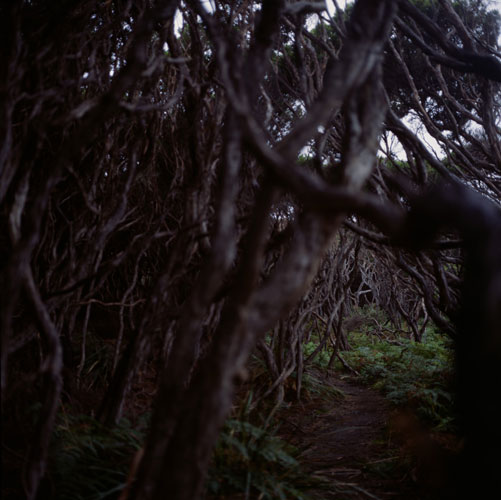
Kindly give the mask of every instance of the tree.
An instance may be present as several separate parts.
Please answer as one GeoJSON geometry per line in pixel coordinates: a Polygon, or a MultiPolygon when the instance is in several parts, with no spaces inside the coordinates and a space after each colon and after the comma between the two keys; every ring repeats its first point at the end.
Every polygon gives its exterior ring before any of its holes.
{"type": "Polygon", "coordinates": [[[501,64],[497,44],[501,19],[480,0],[427,2],[358,0],[350,10],[330,16],[316,2],[212,2],[209,10],[203,2],[64,2],[56,8],[41,0],[2,6],[4,42],[8,56],[4,68],[0,203],[2,207],[2,396],[13,410],[4,417],[11,428],[13,415],[26,413],[26,399],[42,402],[25,454],[25,495],[35,498],[47,464],[47,451],[61,397],[70,399],[86,385],[83,379],[90,334],[113,339],[110,368],[97,417],[110,426],[118,421],[138,371],[149,361],[159,364],[158,386],[150,432],[131,498],[199,498],[210,456],[248,357],[257,345],[266,359],[279,397],[285,378],[297,365],[300,391],[302,326],[309,311],[320,311],[326,323],[326,335],[341,343],[343,318],[354,298],[350,291],[357,277],[371,289],[371,296],[395,318],[405,317],[419,340],[418,314],[425,314],[457,339],[459,400],[466,439],[462,481],[470,489],[473,475],[487,470],[486,487],[496,485],[496,447],[501,443],[492,396],[498,378],[501,262],[497,250],[500,239],[501,150],[499,145],[501,64]],[[263,338],[281,320],[282,359],[273,360],[263,338]],[[401,120],[412,115],[441,147],[440,154],[427,147],[421,134],[401,120]],[[406,160],[398,159],[390,146],[376,156],[381,144],[399,141],[406,160]],[[373,268],[361,256],[370,252],[378,258],[373,268]]]}

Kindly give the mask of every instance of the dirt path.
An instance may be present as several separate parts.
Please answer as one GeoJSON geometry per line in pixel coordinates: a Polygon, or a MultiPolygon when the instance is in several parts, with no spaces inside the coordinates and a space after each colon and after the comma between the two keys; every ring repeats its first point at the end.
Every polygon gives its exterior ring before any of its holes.
{"type": "Polygon", "coordinates": [[[376,391],[358,384],[348,379],[333,378],[325,382],[344,392],[344,398],[326,397],[314,397],[289,409],[283,417],[284,423],[281,434],[301,451],[300,460],[305,468],[313,475],[327,479],[330,485],[326,491],[315,492],[313,498],[336,499],[422,499],[426,497],[418,494],[409,464],[403,464],[399,446],[393,442],[390,426],[391,410],[386,399],[376,391]]]}

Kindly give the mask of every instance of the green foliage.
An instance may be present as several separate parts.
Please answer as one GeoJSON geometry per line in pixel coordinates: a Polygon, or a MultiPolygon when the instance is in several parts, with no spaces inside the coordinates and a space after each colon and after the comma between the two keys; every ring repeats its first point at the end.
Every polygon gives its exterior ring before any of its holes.
{"type": "MultiPolygon", "coordinates": [[[[313,363],[320,367],[327,367],[330,357],[332,353],[332,349],[326,345],[316,356],[313,361],[313,363]]],[[[303,351],[305,359],[313,353],[318,346],[318,340],[312,339],[307,343],[303,345],[303,351]]]]}
{"type": "Polygon", "coordinates": [[[246,498],[279,499],[304,499],[307,497],[300,491],[306,484],[306,476],[302,474],[297,461],[294,457],[296,450],[275,435],[276,430],[271,430],[256,426],[247,421],[228,419],[222,432],[214,454],[208,485],[209,493],[219,497],[235,493],[244,493],[246,498]]]}
{"type": "Polygon", "coordinates": [[[54,440],[50,453],[50,478],[55,491],[53,497],[58,499],[85,500],[93,500],[115,498],[118,492],[122,490],[125,485],[131,460],[133,455],[142,442],[144,425],[140,425],[134,428],[128,420],[124,419],[114,428],[105,427],[94,419],[84,415],[71,415],[63,413],[60,417],[55,430],[54,440]]]}
{"type": "Polygon", "coordinates": [[[413,407],[421,417],[429,421],[436,426],[437,430],[450,430],[454,429],[453,403],[450,387],[452,376],[452,355],[449,339],[429,329],[425,342],[419,343],[406,339],[401,339],[396,343],[385,342],[365,334],[353,334],[350,340],[355,349],[344,353],[346,361],[360,373],[363,379],[383,391],[393,404],[413,407]]]}

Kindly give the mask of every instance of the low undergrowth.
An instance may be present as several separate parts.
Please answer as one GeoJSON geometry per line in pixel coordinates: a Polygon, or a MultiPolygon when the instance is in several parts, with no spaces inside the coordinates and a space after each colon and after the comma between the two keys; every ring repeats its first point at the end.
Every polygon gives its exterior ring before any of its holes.
{"type": "MultiPolygon", "coordinates": [[[[382,391],[391,402],[400,407],[410,408],[440,431],[454,431],[453,403],[450,387],[452,375],[452,354],[449,340],[432,329],[427,330],[424,342],[416,343],[404,337],[380,338],[367,327],[348,334],[352,350],[341,352],[344,362],[357,372],[361,380],[382,391]]],[[[241,400],[240,408],[235,410],[224,426],[214,453],[207,483],[207,493],[210,498],[247,499],[307,499],[307,492],[323,490],[326,486],[319,477],[308,476],[298,463],[299,451],[278,437],[276,419],[260,418],[250,396],[241,400]]],[[[49,475],[46,486],[48,498],[87,500],[116,499],[126,482],[132,457],[142,445],[146,428],[146,419],[133,424],[125,419],[113,429],[105,428],[91,417],[72,413],[70,408],[63,408],[57,423],[50,459],[49,475]]],[[[303,397],[307,400],[311,398],[323,398],[342,403],[344,393],[327,382],[324,377],[333,349],[327,346],[318,355],[303,376],[303,397]]],[[[385,467],[393,467],[394,456],[375,463],[385,467]]],[[[315,350],[316,344],[314,340],[303,347],[306,356],[315,350]]],[[[345,369],[338,361],[335,370],[345,369]]],[[[335,486],[330,482],[328,487],[331,492],[335,486]]]]}
{"type": "Polygon", "coordinates": [[[326,382],[324,377],[323,377],[316,371],[311,369],[303,374],[302,385],[302,398],[321,397],[328,399],[335,399],[342,400],[345,396],[344,392],[336,386],[326,382]]]}
{"type": "Polygon", "coordinates": [[[63,500],[91,500],[114,499],[125,486],[132,457],[143,443],[146,421],[141,421],[133,426],[126,418],[113,428],[105,427],[93,418],[82,414],[72,414],[62,411],[56,426],[50,457],[50,465],[47,488],[47,498],[57,498],[63,500]]]}
{"type": "MultiPolygon", "coordinates": [[[[74,408],[63,406],[57,421],[49,459],[49,471],[43,487],[45,497],[66,500],[115,500],[126,485],[132,460],[137,450],[141,448],[146,434],[148,415],[133,424],[125,418],[114,428],[104,427],[92,417],[76,412],[74,408]]],[[[296,459],[298,451],[276,435],[278,427],[274,421],[270,421],[253,414],[251,423],[251,397],[249,397],[224,425],[214,454],[207,484],[207,494],[213,498],[246,498],[307,500],[307,496],[303,492],[319,483],[305,475],[296,459]]]]}
{"type": "Polygon", "coordinates": [[[437,431],[454,431],[455,424],[451,386],[453,373],[452,353],[449,339],[430,329],[423,342],[419,343],[403,338],[391,342],[380,339],[368,333],[355,333],[350,336],[350,341],[353,347],[351,351],[343,352],[343,356],[350,365],[359,372],[363,381],[384,392],[386,396],[393,404],[414,409],[419,416],[433,425],[437,431]]]}
{"type": "MultiPolygon", "coordinates": [[[[279,437],[278,432],[280,425],[271,415],[267,418],[263,417],[253,404],[253,394],[251,390],[240,405],[226,421],[217,444],[209,472],[208,493],[211,498],[274,499],[284,499],[307,500],[309,496],[304,492],[319,486],[321,481],[310,477],[305,473],[297,460],[299,450],[279,437]]],[[[264,406],[260,404],[259,408],[264,411],[264,406]]]]}
{"type": "Polygon", "coordinates": [[[242,498],[283,499],[307,499],[302,491],[308,478],[302,473],[295,457],[298,451],[276,436],[276,429],[267,429],[242,420],[228,419],[220,436],[214,456],[208,484],[209,493],[218,498],[223,498],[238,493],[243,494],[242,498]]]}
{"type": "MultiPolygon", "coordinates": [[[[327,366],[329,362],[332,352],[332,348],[329,346],[325,346],[321,351],[317,353],[313,361],[315,365],[323,368],[327,366]]],[[[303,353],[305,360],[317,349],[318,343],[318,339],[313,336],[313,339],[303,345],[303,353]]]]}
{"type": "MultiPolygon", "coordinates": [[[[146,417],[134,425],[124,418],[115,428],[105,427],[91,417],[81,414],[71,414],[63,411],[57,422],[50,458],[50,468],[44,491],[46,497],[64,500],[95,500],[116,499],[126,484],[132,459],[136,451],[142,446],[146,428],[146,417]]],[[[304,473],[296,460],[297,450],[277,436],[278,426],[265,422],[259,424],[248,421],[248,411],[226,421],[215,450],[207,484],[208,495],[213,498],[246,498],[307,500],[305,490],[318,486],[319,481],[313,480],[304,473]]]]}

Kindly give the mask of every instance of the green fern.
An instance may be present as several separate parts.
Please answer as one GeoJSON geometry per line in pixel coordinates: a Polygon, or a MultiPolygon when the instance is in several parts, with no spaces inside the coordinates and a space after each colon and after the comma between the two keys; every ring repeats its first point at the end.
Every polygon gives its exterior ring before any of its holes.
{"type": "Polygon", "coordinates": [[[441,430],[453,430],[455,424],[452,393],[450,388],[452,377],[452,351],[450,347],[450,340],[430,329],[427,333],[425,342],[419,343],[403,338],[399,339],[397,344],[379,340],[368,334],[355,334],[350,339],[355,349],[343,354],[348,362],[359,371],[363,380],[384,392],[389,400],[396,405],[414,407],[419,415],[441,430]]]}
{"type": "Polygon", "coordinates": [[[296,450],[275,435],[276,430],[271,430],[256,426],[247,421],[228,419],[220,436],[214,456],[208,483],[209,494],[220,496],[235,493],[242,493],[247,498],[278,499],[307,499],[306,495],[301,491],[308,487],[309,478],[301,472],[299,465],[294,456],[296,450]]]}

